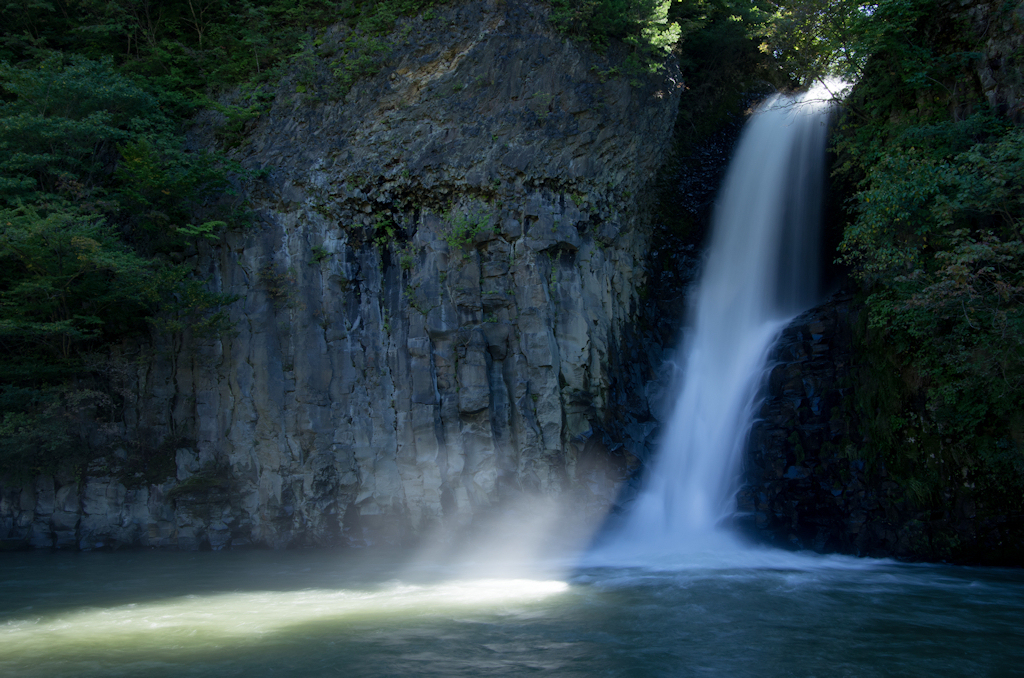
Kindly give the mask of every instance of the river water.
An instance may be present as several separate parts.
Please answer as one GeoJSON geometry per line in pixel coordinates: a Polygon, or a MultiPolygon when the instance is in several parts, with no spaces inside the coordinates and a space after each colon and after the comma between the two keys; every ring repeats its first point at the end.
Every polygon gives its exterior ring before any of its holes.
{"type": "Polygon", "coordinates": [[[518,676],[537,672],[563,676],[1001,676],[1024,675],[1024,571],[937,566],[766,552],[761,564],[695,563],[670,569],[536,564],[519,572],[472,572],[465,567],[412,564],[398,554],[350,551],[177,553],[144,551],[109,553],[15,553],[0,556],[0,675],[17,677],[210,676],[518,676]]]}

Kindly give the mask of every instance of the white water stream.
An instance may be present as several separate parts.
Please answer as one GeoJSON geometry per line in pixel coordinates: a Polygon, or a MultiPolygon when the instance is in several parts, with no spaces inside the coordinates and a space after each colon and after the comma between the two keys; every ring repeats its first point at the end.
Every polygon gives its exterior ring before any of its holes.
{"type": "Polygon", "coordinates": [[[663,556],[714,554],[736,550],[733,538],[721,525],[734,513],[741,458],[757,407],[757,395],[765,373],[767,356],[782,329],[817,299],[820,218],[829,105],[822,93],[813,91],[797,97],[775,96],[762,105],[745,127],[716,204],[710,247],[702,274],[690,300],[691,314],[680,354],[680,389],[654,464],[622,528],[599,551],[599,556],[651,565],[663,556]]]}

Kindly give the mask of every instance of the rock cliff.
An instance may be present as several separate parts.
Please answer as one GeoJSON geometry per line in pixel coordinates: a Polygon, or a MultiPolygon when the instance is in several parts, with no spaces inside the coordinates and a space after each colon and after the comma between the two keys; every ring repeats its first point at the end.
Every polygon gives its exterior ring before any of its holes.
{"type": "MultiPolygon", "coordinates": [[[[650,233],[643,197],[670,140],[681,83],[671,66],[654,76],[612,77],[625,59],[600,55],[551,31],[541,8],[526,1],[458,3],[400,24],[383,69],[336,100],[323,93],[331,54],[346,37],[342,29],[325,34],[305,64],[305,86],[294,72],[280,84],[271,108],[250,126],[235,158],[256,175],[243,186],[254,219],[250,230],[227,233],[189,260],[217,291],[237,296],[228,309],[233,330],[219,337],[156,337],[124,380],[125,410],[118,424],[121,440],[139,439],[174,456],[175,477],[159,484],[134,484],[113,471],[128,453],[119,448],[91,466],[84,479],[39,477],[33,487],[0,490],[0,533],[39,546],[93,548],[126,544],[187,548],[276,547],[405,540],[439,523],[460,524],[520,496],[571,494],[580,512],[599,514],[614,498],[617,484],[647,442],[651,427],[636,426],[625,393],[642,393],[647,376],[634,373],[617,354],[632,331],[650,233]]],[[[210,114],[193,135],[196,146],[210,144],[216,116],[210,114]]]]}
{"type": "Polygon", "coordinates": [[[868,510],[878,510],[875,520],[884,516],[885,508],[867,485],[865,463],[858,459],[860,444],[851,401],[854,311],[850,294],[839,293],[822,305],[799,316],[784,331],[770,357],[771,366],[761,409],[752,429],[745,469],[745,483],[738,496],[739,520],[749,534],[761,540],[791,548],[864,553],[875,550],[874,525],[867,525],[868,510]]]}
{"type": "Polygon", "coordinates": [[[1020,125],[1024,120],[1024,61],[1021,56],[1024,45],[1024,1],[998,3],[984,2],[962,3],[971,22],[972,28],[981,43],[983,58],[977,60],[975,69],[983,92],[992,110],[1020,125]]]}
{"type": "Polygon", "coordinates": [[[964,478],[953,477],[945,493],[945,504],[938,509],[921,501],[912,482],[893,473],[871,450],[863,404],[857,404],[858,391],[871,377],[856,339],[858,315],[864,312],[851,294],[840,292],[818,307],[800,316],[785,330],[771,357],[773,363],[759,417],[752,430],[743,486],[738,496],[739,522],[747,534],[757,540],[788,548],[929,561],[954,560],[961,562],[1008,565],[1021,563],[1021,523],[1017,516],[985,510],[985,497],[978,496],[964,478]]]}

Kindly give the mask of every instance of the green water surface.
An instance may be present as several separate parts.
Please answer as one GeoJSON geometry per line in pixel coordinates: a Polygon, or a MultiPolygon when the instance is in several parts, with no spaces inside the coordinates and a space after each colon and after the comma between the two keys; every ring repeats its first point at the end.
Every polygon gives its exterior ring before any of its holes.
{"type": "Polygon", "coordinates": [[[343,551],[211,553],[144,552],[0,554],[0,676],[36,677],[191,676],[516,676],[540,674],[567,676],[1024,676],[1024,572],[817,558],[768,567],[584,568],[545,563],[520,572],[410,564],[397,554],[343,551]]]}

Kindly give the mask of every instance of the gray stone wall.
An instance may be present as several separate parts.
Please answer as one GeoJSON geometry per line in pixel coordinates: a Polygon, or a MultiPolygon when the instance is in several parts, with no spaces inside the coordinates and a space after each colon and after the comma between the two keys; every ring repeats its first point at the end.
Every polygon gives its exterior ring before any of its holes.
{"type": "MultiPolygon", "coordinates": [[[[126,544],[188,548],[402,542],[439,523],[460,524],[521,497],[571,495],[579,511],[599,515],[613,499],[625,471],[624,455],[648,442],[623,434],[626,412],[609,398],[645,376],[619,372],[615,352],[632,330],[651,229],[644,219],[644,194],[669,144],[681,84],[671,66],[655,77],[607,77],[624,59],[600,55],[549,30],[542,7],[525,2],[473,1],[439,9],[431,20],[411,19],[394,37],[395,48],[380,74],[356,84],[342,100],[331,100],[331,48],[346,35],[330,31],[307,63],[308,87],[297,87],[297,73],[282,80],[271,109],[251,125],[236,158],[260,176],[243,186],[255,218],[251,229],[226,234],[189,260],[216,290],[238,296],[229,309],[233,330],[216,339],[157,337],[135,364],[121,426],[123,440],[182,441],[175,453],[176,476],[161,484],[131,487],[110,471],[123,449],[92,465],[86,478],[39,478],[31,488],[0,487],[0,537],[46,546],[93,548],[126,544]],[[611,445],[588,444],[598,429],[611,445]]],[[[198,147],[210,144],[216,115],[204,116],[192,137],[198,147]]]]}

